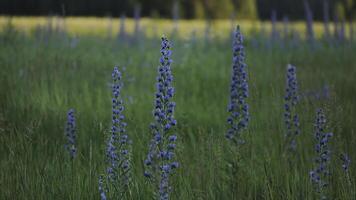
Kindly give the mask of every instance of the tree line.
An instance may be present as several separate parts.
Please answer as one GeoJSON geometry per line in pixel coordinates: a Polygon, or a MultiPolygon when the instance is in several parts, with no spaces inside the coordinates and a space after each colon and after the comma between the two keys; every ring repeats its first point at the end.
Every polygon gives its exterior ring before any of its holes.
{"type": "Polygon", "coordinates": [[[123,15],[130,17],[139,16],[145,17],[180,18],[190,19],[197,18],[206,19],[229,18],[234,17],[252,19],[270,19],[272,11],[276,12],[279,19],[285,16],[293,20],[304,19],[305,14],[304,9],[305,7],[304,2],[308,3],[313,13],[314,19],[319,20],[323,20],[323,6],[324,2],[328,3],[329,16],[336,16],[340,19],[347,19],[356,18],[356,0],[0,0],[0,15],[59,15],[82,16],[110,16],[117,17],[123,15]]]}

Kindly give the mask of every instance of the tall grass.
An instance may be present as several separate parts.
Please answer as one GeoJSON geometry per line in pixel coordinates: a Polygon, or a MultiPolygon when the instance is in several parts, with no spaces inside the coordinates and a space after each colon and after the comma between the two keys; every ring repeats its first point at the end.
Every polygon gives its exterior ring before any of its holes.
{"type": "MultiPolygon", "coordinates": [[[[126,67],[124,84],[126,89],[124,95],[127,127],[133,142],[132,150],[133,184],[131,199],[149,199],[149,187],[143,175],[144,169],[143,163],[151,136],[149,128],[152,117],[154,86],[159,54],[159,38],[146,38],[140,43],[131,44],[118,42],[91,35],[81,35],[78,45],[72,48],[61,39],[51,38],[45,44],[28,35],[2,32],[0,38],[0,185],[0,199],[99,199],[98,182],[99,174],[104,171],[105,134],[110,130],[111,102],[110,75],[112,67],[118,64],[126,67]],[[72,165],[68,163],[67,153],[63,147],[66,141],[63,128],[68,108],[76,108],[77,132],[77,156],[72,165]],[[74,174],[70,173],[72,166],[74,174]]],[[[249,98],[251,119],[245,138],[247,142],[239,153],[241,157],[235,192],[237,199],[314,199],[314,191],[308,176],[313,164],[313,132],[314,112],[317,107],[323,107],[328,115],[330,130],[335,134],[331,144],[333,153],[330,192],[332,199],[354,199],[355,181],[350,183],[345,179],[338,153],[347,152],[352,160],[356,160],[355,137],[356,99],[356,69],[355,44],[347,44],[333,47],[323,44],[313,48],[302,42],[295,48],[255,48],[247,33],[245,46],[249,75],[250,94],[249,98]],[[301,99],[298,105],[301,133],[297,140],[296,156],[292,165],[282,156],[285,129],[283,119],[285,67],[289,62],[298,66],[299,91],[318,91],[328,84],[331,94],[329,98],[317,99],[310,96],[301,99]]],[[[227,39],[213,40],[207,44],[200,39],[194,44],[185,39],[175,37],[173,46],[175,101],[177,105],[175,116],[178,122],[177,133],[179,140],[177,155],[180,165],[172,179],[173,188],[172,199],[231,199],[232,195],[226,181],[226,160],[228,156],[228,142],[225,138],[230,76],[231,64],[231,42],[227,39]]],[[[355,179],[355,162],[351,162],[349,171],[350,181],[355,179]]]]}

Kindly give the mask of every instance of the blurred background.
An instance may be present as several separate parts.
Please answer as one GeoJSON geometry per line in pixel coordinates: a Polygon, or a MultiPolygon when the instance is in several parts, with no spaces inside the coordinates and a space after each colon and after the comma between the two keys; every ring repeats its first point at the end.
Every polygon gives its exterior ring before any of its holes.
{"type": "Polygon", "coordinates": [[[11,24],[19,30],[29,33],[45,27],[63,31],[73,36],[89,34],[110,37],[117,35],[138,35],[139,32],[146,37],[156,37],[163,34],[170,36],[171,32],[182,38],[189,38],[196,36],[201,36],[214,38],[218,37],[223,38],[228,36],[227,32],[231,31],[237,23],[244,26],[245,32],[249,34],[259,32],[263,35],[269,34],[276,40],[283,34],[289,37],[293,35],[297,38],[315,38],[328,37],[332,35],[342,40],[346,38],[352,38],[354,34],[353,27],[353,20],[356,16],[356,0],[230,0],[173,0],[169,1],[153,0],[78,0],[74,1],[66,0],[1,0],[0,5],[0,27],[11,24]]]}
{"type": "MultiPolygon", "coordinates": [[[[169,1],[157,0],[67,0],[1,0],[0,5],[0,13],[4,15],[29,15],[33,16],[42,15],[60,15],[64,14],[70,16],[108,16],[117,17],[123,15],[130,17],[134,17],[138,9],[143,17],[152,17],[173,18],[178,17],[186,19],[206,18],[217,19],[230,18],[233,16],[243,19],[261,19],[263,20],[270,19],[271,11],[275,11],[281,16],[287,16],[291,19],[296,20],[304,19],[304,3],[307,1],[297,0],[171,0],[169,1]]],[[[323,3],[327,1],[332,16],[337,16],[340,20],[353,18],[356,17],[356,7],[355,0],[307,0],[316,20],[323,20],[323,3]]]]}

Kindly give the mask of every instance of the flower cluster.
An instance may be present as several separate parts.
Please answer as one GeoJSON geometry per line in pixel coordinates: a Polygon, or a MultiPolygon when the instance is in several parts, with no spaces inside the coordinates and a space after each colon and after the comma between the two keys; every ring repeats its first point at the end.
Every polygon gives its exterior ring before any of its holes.
{"type": "Polygon", "coordinates": [[[65,130],[65,134],[67,138],[68,143],[65,146],[65,147],[68,151],[71,158],[73,160],[76,155],[77,150],[76,145],[76,122],[73,109],[70,109],[67,114],[67,120],[65,130]]]}
{"type": "Polygon", "coordinates": [[[315,137],[316,141],[315,148],[316,155],[315,162],[315,168],[309,172],[310,178],[315,187],[316,191],[320,194],[322,198],[325,198],[325,188],[328,184],[328,177],[330,176],[329,165],[331,156],[331,152],[329,148],[329,140],[333,135],[333,133],[325,132],[326,124],[326,119],[324,113],[322,109],[318,109],[315,124],[315,137]]]}
{"type": "Polygon", "coordinates": [[[296,136],[300,134],[300,130],[299,119],[298,115],[296,111],[296,106],[299,100],[298,87],[296,73],[296,67],[291,65],[287,65],[286,82],[286,88],[284,100],[285,100],[284,109],[285,109],[284,116],[285,123],[287,131],[286,132],[286,138],[288,145],[289,149],[294,150],[296,149],[296,136]]]}
{"type": "Polygon", "coordinates": [[[243,37],[240,31],[239,27],[237,27],[234,37],[233,46],[233,56],[232,75],[230,89],[230,101],[228,107],[228,111],[230,115],[227,120],[229,127],[227,132],[226,137],[232,141],[238,144],[244,143],[240,135],[242,130],[246,129],[248,125],[249,119],[249,107],[245,99],[249,96],[248,90],[247,73],[245,61],[245,56],[243,44],[243,37]]]}
{"type": "Polygon", "coordinates": [[[172,161],[174,156],[174,151],[176,147],[175,141],[176,143],[177,136],[171,133],[174,126],[176,126],[177,122],[174,118],[175,103],[171,100],[174,94],[174,89],[172,86],[173,77],[171,73],[171,65],[172,61],[170,57],[171,56],[170,43],[166,38],[162,38],[160,64],[158,68],[158,72],[155,97],[155,105],[153,113],[155,120],[150,126],[153,136],[150,142],[149,152],[144,162],[146,169],[144,176],[154,183],[154,185],[158,191],[156,194],[158,199],[168,199],[171,188],[169,185],[169,178],[174,169],[175,169],[179,166],[178,162],[172,161]]]}
{"type": "Polygon", "coordinates": [[[118,194],[122,196],[126,191],[129,184],[130,178],[130,147],[131,143],[126,132],[125,128],[127,124],[124,121],[125,118],[123,114],[124,108],[123,102],[121,96],[121,91],[122,85],[121,78],[121,74],[118,68],[119,67],[115,67],[112,74],[112,78],[113,82],[112,87],[112,124],[111,128],[110,135],[107,141],[106,154],[106,159],[108,164],[106,172],[107,189],[111,196],[118,196],[118,194]],[[110,191],[109,188],[114,188],[114,190],[110,191]]]}

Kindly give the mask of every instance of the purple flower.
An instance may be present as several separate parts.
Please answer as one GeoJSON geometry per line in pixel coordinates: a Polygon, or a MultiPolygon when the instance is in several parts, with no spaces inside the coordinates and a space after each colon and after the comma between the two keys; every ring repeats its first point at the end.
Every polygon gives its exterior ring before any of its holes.
{"type": "Polygon", "coordinates": [[[241,144],[243,140],[241,138],[241,132],[247,128],[249,120],[249,107],[245,99],[249,96],[248,92],[247,71],[247,66],[244,61],[245,57],[243,42],[243,37],[238,26],[235,33],[234,37],[233,46],[233,57],[232,74],[230,88],[230,101],[228,107],[228,111],[230,115],[227,120],[230,127],[227,132],[226,137],[237,144],[241,144]]]}
{"type": "Polygon", "coordinates": [[[177,137],[176,135],[172,135],[170,136],[169,137],[169,141],[172,142],[176,141],[177,137]]]}
{"type": "Polygon", "coordinates": [[[174,162],[172,163],[171,164],[171,168],[174,169],[179,167],[179,163],[178,162],[174,162]]]}
{"type": "Polygon", "coordinates": [[[108,190],[110,196],[121,196],[127,192],[127,187],[129,186],[129,182],[131,173],[130,158],[130,148],[131,142],[127,134],[125,134],[127,124],[123,121],[125,118],[123,114],[124,107],[121,95],[122,81],[121,73],[117,67],[115,67],[112,73],[112,120],[111,131],[106,144],[106,155],[107,167],[105,176],[108,181],[105,183],[113,185],[111,186],[106,185],[101,187],[114,187],[118,190],[108,190]]]}
{"type": "Polygon", "coordinates": [[[67,113],[67,122],[65,128],[65,134],[67,139],[67,143],[65,146],[66,149],[69,153],[71,159],[74,159],[76,155],[77,150],[76,145],[76,121],[74,113],[74,109],[70,109],[67,113]]]}
{"type": "Polygon", "coordinates": [[[158,192],[156,192],[158,199],[168,199],[171,188],[169,182],[169,178],[174,169],[178,168],[178,162],[172,161],[174,158],[174,151],[176,147],[175,140],[176,142],[177,136],[175,135],[171,135],[172,129],[176,126],[177,122],[174,117],[174,113],[176,104],[172,101],[175,91],[173,85],[172,87],[173,76],[171,72],[171,65],[172,61],[170,57],[172,52],[169,41],[165,38],[162,38],[161,49],[161,57],[159,60],[160,65],[158,68],[158,75],[156,79],[157,80],[153,114],[155,121],[150,126],[153,136],[150,142],[149,148],[149,152],[144,162],[146,169],[144,175],[145,177],[149,178],[154,185],[158,192]]]}
{"type": "Polygon", "coordinates": [[[144,174],[145,177],[150,178],[151,176],[151,174],[149,172],[145,171],[144,174]]]}
{"type": "Polygon", "coordinates": [[[289,64],[287,67],[286,80],[285,98],[284,96],[285,103],[284,108],[285,110],[284,115],[284,119],[286,127],[286,133],[285,135],[288,147],[288,149],[295,151],[296,149],[296,136],[300,134],[300,129],[299,118],[296,109],[297,104],[299,100],[298,86],[296,72],[296,67],[292,65],[289,64]]]}
{"type": "Polygon", "coordinates": [[[309,175],[317,193],[323,198],[325,198],[325,188],[328,184],[328,180],[330,175],[329,167],[331,155],[331,151],[329,147],[329,140],[333,135],[333,133],[325,132],[326,124],[326,120],[325,115],[322,109],[318,109],[315,122],[315,142],[316,140],[315,149],[316,153],[315,164],[314,169],[310,171],[309,175]]]}

